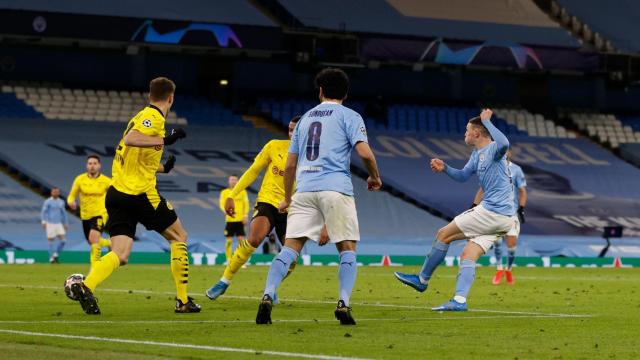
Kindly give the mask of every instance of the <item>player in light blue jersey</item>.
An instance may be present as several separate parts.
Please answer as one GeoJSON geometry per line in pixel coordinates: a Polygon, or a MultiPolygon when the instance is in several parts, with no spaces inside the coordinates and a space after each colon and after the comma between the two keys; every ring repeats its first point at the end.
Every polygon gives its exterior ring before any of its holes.
{"type": "Polygon", "coordinates": [[[367,180],[369,191],[379,190],[382,184],[374,155],[368,144],[364,122],[359,114],[341,104],[347,97],[349,84],[348,77],[342,70],[329,68],[321,71],[316,77],[315,82],[321,103],[302,116],[292,136],[284,174],[285,199],[279,206],[280,212],[288,212],[286,238],[284,246],[272,263],[268,273],[264,295],[261,301],[256,319],[256,324],[270,324],[274,294],[288,271],[290,264],[296,261],[302,248],[307,240],[319,241],[322,229],[325,224],[331,243],[335,244],[340,254],[339,277],[339,300],[334,315],[344,325],[356,325],[348,302],[356,279],[356,244],[360,237],[350,170],[351,153],[355,149],[370,174],[367,180]],[[296,192],[292,197],[294,178],[296,182],[296,192]]]}
{"type": "Polygon", "coordinates": [[[456,181],[465,182],[476,172],[485,195],[481,204],[460,214],[451,222],[439,230],[432,248],[426,259],[420,274],[411,274],[395,273],[396,278],[403,283],[412,287],[422,293],[427,289],[429,280],[437,267],[445,257],[450,243],[457,240],[469,239],[460,257],[460,267],[457,279],[455,295],[449,302],[431,309],[435,311],[467,311],[467,297],[475,276],[476,261],[482,255],[487,252],[496,241],[510,230],[515,220],[514,198],[510,175],[505,155],[509,147],[509,140],[491,122],[492,111],[485,108],[479,116],[470,120],[465,133],[465,144],[475,147],[469,160],[462,170],[452,168],[439,159],[432,159],[430,164],[433,171],[444,172],[456,181]]]}
{"type": "MultiPolygon", "coordinates": [[[[511,161],[511,149],[507,153],[507,161],[513,182],[514,200],[514,207],[517,208],[517,217],[513,227],[508,231],[505,237],[507,245],[507,268],[503,270],[502,259],[502,254],[501,239],[494,244],[494,250],[497,266],[497,270],[492,280],[493,285],[497,285],[501,283],[503,277],[505,277],[508,284],[512,286],[515,282],[512,271],[512,267],[515,259],[516,245],[520,230],[520,225],[525,223],[524,209],[527,202],[526,180],[521,167],[511,161]]],[[[480,188],[476,195],[473,206],[475,206],[481,202],[485,192],[480,188]]]]}
{"type": "Polygon", "coordinates": [[[56,187],[51,189],[51,197],[50,197],[44,201],[41,212],[41,219],[42,225],[46,233],[47,239],[49,242],[49,259],[50,263],[58,263],[59,254],[65,246],[65,237],[69,222],[65,206],[66,205],[65,201],[60,198],[60,189],[56,187]],[[59,241],[57,247],[55,244],[56,237],[59,241]]]}

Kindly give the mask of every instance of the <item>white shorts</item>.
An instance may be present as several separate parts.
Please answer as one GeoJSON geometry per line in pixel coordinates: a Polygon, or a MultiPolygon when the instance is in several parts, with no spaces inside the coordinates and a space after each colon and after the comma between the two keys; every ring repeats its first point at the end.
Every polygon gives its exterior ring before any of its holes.
{"type": "Polygon", "coordinates": [[[304,192],[294,194],[288,212],[286,238],[300,238],[305,237],[317,242],[320,238],[322,228],[326,224],[331,244],[347,240],[360,241],[360,235],[354,197],[333,191],[320,191],[318,192],[304,192]]]}
{"type": "Polygon", "coordinates": [[[518,237],[520,233],[520,224],[519,220],[517,216],[514,216],[513,219],[513,223],[511,229],[507,232],[506,236],[513,236],[518,237]]]}
{"type": "Polygon", "coordinates": [[[469,240],[481,246],[485,253],[489,250],[496,241],[505,235],[511,230],[514,225],[514,220],[515,216],[506,216],[485,209],[481,204],[468,210],[454,218],[454,222],[469,240]]]}
{"type": "Polygon", "coordinates": [[[47,238],[50,239],[54,238],[58,236],[64,236],[66,233],[63,224],[55,224],[47,223],[45,224],[46,234],[47,238]]]}

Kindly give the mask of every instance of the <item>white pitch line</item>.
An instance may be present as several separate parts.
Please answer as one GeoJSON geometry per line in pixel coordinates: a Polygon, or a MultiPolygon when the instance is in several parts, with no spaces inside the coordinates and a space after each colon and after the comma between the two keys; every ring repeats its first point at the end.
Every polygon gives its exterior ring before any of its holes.
{"type": "Polygon", "coordinates": [[[181,348],[219,352],[225,352],[244,353],[258,355],[267,355],[285,357],[292,357],[327,360],[364,360],[363,358],[359,358],[335,356],[325,355],[275,351],[244,348],[236,348],[228,347],[177,343],[165,342],[147,341],[131,339],[109,338],[101,337],[72,335],[66,334],[33,332],[4,329],[0,329],[0,333],[37,337],[49,337],[69,339],[107,342],[140,345],[181,348]]]}
{"type": "MultiPolygon", "coordinates": [[[[103,320],[105,321],[97,320],[0,320],[0,324],[12,325],[47,324],[89,324],[93,325],[100,324],[108,325],[127,324],[211,324],[219,323],[223,324],[234,323],[243,323],[254,324],[256,320],[103,320]]],[[[521,318],[525,319],[538,318],[562,318],[568,316],[546,315],[492,315],[488,316],[477,316],[435,317],[410,317],[388,318],[358,318],[357,322],[366,322],[370,321],[381,322],[422,321],[430,321],[434,320],[445,321],[482,319],[514,319],[521,318]]],[[[281,320],[273,320],[273,323],[323,323],[327,322],[336,323],[336,319],[283,319],[281,320]]],[[[578,318],[591,317],[588,315],[574,315],[573,317],[578,318]]]]}
{"type": "MultiPolygon", "coordinates": [[[[472,309],[468,312],[481,312],[499,314],[537,315],[542,316],[567,317],[592,317],[592,315],[578,314],[553,313],[535,312],[525,312],[487,309],[472,309]]],[[[431,310],[432,307],[415,305],[388,304],[382,303],[352,302],[351,305],[389,308],[413,309],[420,310],[431,310]]],[[[166,292],[143,290],[135,290],[101,288],[97,291],[124,293],[151,294],[174,295],[174,292],[166,292]]],[[[335,301],[328,301],[301,299],[280,298],[284,302],[293,302],[315,304],[335,304],[335,301]]],[[[37,289],[46,289],[59,290],[59,287],[34,285],[24,285],[0,284],[0,287],[11,287],[37,289]]],[[[242,300],[260,301],[260,297],[225,295],[223,298],[242,300]]],[[[190,294],[191,296],[206,297],[201,294],[190,294]]]]}

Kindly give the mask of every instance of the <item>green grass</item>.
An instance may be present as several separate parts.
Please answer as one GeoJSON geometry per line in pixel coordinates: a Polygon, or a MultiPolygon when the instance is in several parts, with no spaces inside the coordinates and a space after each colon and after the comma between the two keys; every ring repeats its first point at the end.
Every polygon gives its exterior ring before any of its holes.
{"type": "MultiPolygon", "coordinates": [[[[201,314],[173,314],[173,284],[168,266],[133,265],[121,268],[97,290],[102,316],[85,316],[78,304],[67,299],[62,288],[63,280],[71,273],[85,270],[83,266],[12,265],[0,267],[0,329],[32,332],[250,349],[258,351],[260,358],[276,358],[260,351],[280,351],[306,354],[369,358],[404,358],[465,359],[612,358],[623,359],[640,358],[638,342],[640,314],[640,269],[516,268],[516,286],[494,286],[489,283],[494,269],[479,268],[469,301],[471,310],[492,310],[505,312],[432,313],[428,308],[448,300],[454,289],[456,269],[440,267],[427,292],[421,294],[398,283],[391,273],[402,268],[361,267],[352,302],[358,326],[341,327],[333,318],[337,289],[337,269],[333,267],[299,267],[280,289],[282,304],[275,307],[273,313],[274,325],[257,327],[253,322],[267,271],[266,267],[252,267],[242,270],[225,296],[213,303],[200,294],[221,275],[222,267],[191,267],[190,291],[204,308],[201,314]],[[544,314],[571,314],[585,317],[570,317],[544,314]],[[537,314],[505,313],[511,311],[537,314]],[[277,320],[300,320],[283,322],[277,320]]],[[[198,349],[185,349],[153,345],[113,343],[97,340],[66,339],[19,334],[0,333],[0,351],[3,359],[58,358],[76,357],[97,359],[116,358],[150,359],[155,358],[257,358],[255,353],[237,353],[198,349]]]]}

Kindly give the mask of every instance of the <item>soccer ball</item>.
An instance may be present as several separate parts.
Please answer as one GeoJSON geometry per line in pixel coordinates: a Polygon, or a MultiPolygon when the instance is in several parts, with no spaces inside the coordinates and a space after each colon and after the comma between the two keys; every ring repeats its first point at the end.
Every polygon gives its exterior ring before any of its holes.
{"type": "Polygon", "coordinates": [[[74,284],[83,282],[85,278],[83,274],[79,274],[77,273],[69,276],[65,281],[64,286],[64,290],[67,297],[72,300],[77,301],[79,300],[72,294],[71,290],[71,286],[74,284]]]}

